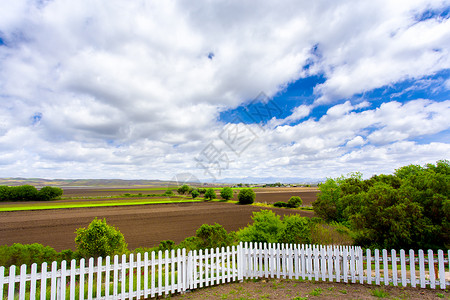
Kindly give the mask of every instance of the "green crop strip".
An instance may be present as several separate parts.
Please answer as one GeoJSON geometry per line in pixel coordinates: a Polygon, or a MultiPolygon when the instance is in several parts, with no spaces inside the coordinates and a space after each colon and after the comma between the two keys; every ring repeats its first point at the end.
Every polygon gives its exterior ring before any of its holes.
{"type": "Polygon", "coordinates": [[[147,199],[140,201],[119,200],[115,201],[97,201],[95,202],[87,201],[68,203],[53,203],[25,204],[18,204],[6,205],[0,206],[0,212],[13,211],[40,210],[73,208],[94,207],[117,206],[131,206],[135,205],[158,204],[183,203],[198,202],[204,201],[202,199],[177,200],[180,198],[171,199],[164,198],[162,199],[153,199],[149,200],[147,199]]]}

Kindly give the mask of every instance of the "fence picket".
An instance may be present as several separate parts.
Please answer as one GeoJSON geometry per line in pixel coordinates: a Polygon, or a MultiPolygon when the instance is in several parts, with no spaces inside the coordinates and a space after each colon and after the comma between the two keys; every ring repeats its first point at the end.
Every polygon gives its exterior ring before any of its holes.
{"type": "Polygon", "coordinates": [[[439,273],[440,287],[441,289],[445,289],[445,276],[444,259],[443,250],[438,250],[438,259],[439,273]]]}
{"type": "Polygon", "coordinates": [[[419,262],[420,280],[420,284],[421,288],[425,288],[426,287],[425,276],[425,265],[424,254],[423,250],[419,250],[419,262]]]}
{"type": "Polygon", "coordinates": [[[406,278],[407,276],[406,269],[405,252],[402,248],[400,251],[400,256],[401,274],[401,279],[402,285],[404,288],[407,284],[406,278]]]}
{"type": "MultiPolygon", "coordinates": [[[[113,286],[113,294],[114,298],[117,298],[118,294],[118,287],[119,277],[118,273],[119,261],[118,255],[115,255],[114,258],[114,266],[113,275],[114,279],[113,286]]],[[[81,294],[81,291],[80,292],[81,294]]]]}
{"type": "Polygon", "coordinates": [[[383,275],[384,279],[384,283],[386,286],[389,285],[389,270],[387,254],[387,250],[385,249],[382,250],[383,258],[383,271],[384,271],[383,275]]]}
{"type": "Polygon", "coordinates": [[[60,294],[58,298],[59,299],[65,299],[66,297],[66,265],[67,263],[64,259],[61,263],[61,271],[60,294]]]}
{"type": "Polygon", "coordinates": [[[141,296],[141,290],[142,292],[141,283],[141,253],[137,253],[136,258],[136,297],[138,300],[141,296]]]}
{"type": "Polygon", "coordinates": [[[410,249],[409,251],[410,269],[410,283],[412,287],[416,287],[416,278],[415,265],[415,261],[414,250],[410,249]]]}
{"type": "MultiPolygon", "coordinates": [[[[111,273],[110,256],[107,256],[105,260],[105,298],[108,299],[110,295],[110,279],[111,273]]],[[[71,275],[72,273],[72,264],[71,266],[71,275]]],[[[74,299],[72,296],[71,297],[71,299],[74,299]]]]}
{"type": "MultiPolygon", "coordinates": [[[[101,276],[102,270],[101,271],[102,266],[102,257],[98,257],[97,262],[97,276],[96,295],[97,299],[101,297],[101,285],[102,279],[101,281],[102,275],[101,276]]],[[[61,279],[61,284],[63,287],[63,283],[61,279]]],[[[63,297],[61,297],[61,299],[66,299],[63,297]]]]}
{"type": "MultiPolygon", "coordinates": [[[[30,299],[36,299],[36,293],[37,273],[37,264],[35,263],[33,263],[31,267],[30,292],[30,299]]],[[[4,299],[2,297],[3,284],[3,280],[0,278],[0,299],[4,299]]],[[[4,274],[3,273],[1,270],[2,266],[0,269],[0,277],[4,274]]]]}
{"type": "Polygon", "coordinates": [[[434,263],[433,252],[430,248],[428,251],[429,273],[430,288],[434,289],[435,287],[435,274],[434,263]]]}
{"type": "Polygon", "coordinates": [[[398,286],[398,279],[397,266],[397,262],[396,251],[397,250],[393,249],[391,251],[391,258],[392,272],[392,276],[393,284],[394,286],[398,286]]]}

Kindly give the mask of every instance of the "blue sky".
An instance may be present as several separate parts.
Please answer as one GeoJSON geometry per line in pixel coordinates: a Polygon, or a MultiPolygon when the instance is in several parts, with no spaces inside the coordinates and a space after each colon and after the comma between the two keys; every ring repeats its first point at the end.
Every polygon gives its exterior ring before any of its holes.
{"type": "Polygon", "coordinates": [[[19,0],[0,4],[0,177],[167,179],[177,178],[177,174],[189,174],[203,181],[252,178],[324,178],[359,171],[366,177],[381,173],[389,173],[406,164],[426,164],[449,158],[450,148],[450,55],[450,2],[438,0],[391,1],[385,0],[338,1],[322,0],[311,2],[285,1],[282,7],[277,1],[264,0],[253,6],[250,2],[208,1],[185,2],[181,1],[79,1],[75,2],[19,0]]]}

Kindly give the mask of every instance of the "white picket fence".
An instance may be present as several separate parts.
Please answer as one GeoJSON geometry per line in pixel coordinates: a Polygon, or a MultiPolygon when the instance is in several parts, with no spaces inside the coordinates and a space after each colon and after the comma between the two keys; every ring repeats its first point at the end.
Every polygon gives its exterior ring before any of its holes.
{"type": "Polygon", "coordinates": [[[61,262],[60,269],[55,261],[50,265],[43,263],[39,272],[36,264],[32,264],[30,274],[25,264],[20,267],[20,273],[16,275],[16,266],[11,266],[6,277],[4,267],[0,267],[0,299],[139,299],[184,292],[188,290],[250,278],[283,278],[326,281],[394,285],[444,289],[450,285],[448,278],[450,274],[449,258],[450,250],[445,251],[439,250],[436,257],[431,249],[426,254],[420,249],[417,257],[412,249],[407,254],[403,249],[398,252],[384,250],[366,251],[365,256],[361,247],[277,244],[241,244],[237,246],[186,252],[186,249],[144,254],[118,256],[94,259],[76,261],[72,260],[69,267],[66,261],[61,262]]]}

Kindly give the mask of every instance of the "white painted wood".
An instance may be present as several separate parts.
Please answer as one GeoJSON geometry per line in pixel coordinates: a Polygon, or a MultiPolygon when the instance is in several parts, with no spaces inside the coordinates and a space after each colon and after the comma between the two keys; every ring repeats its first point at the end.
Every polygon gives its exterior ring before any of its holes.
{"type": "Polygon", "coordinates": [[[438,250],[438,258],[439,276],[440,289],[445,289],[446,284],[445,279],[445,275],[444,258],[444,254],[442,250],[438,250]]]}
{"type": "Polygon", "coordinates": [[[4,275],[5,269],[5,267],[4,266],[0,266],[0,299],[3,299],[3,294],[4,284],[8,283],[7,282],[6,283],[4,275]]]}
{"type": "Polygon", "coordinates": [[[401,282],[403,287],[405,287],[407,284],[407,277],[406,266],[405,253],[404,249],[401,249],[400,252],[400,256],[401,274],[401,282]]]}
{"type": "Polygon", "coordinates": [[[380,285],[380,280],[381,276],[380,271],[380,262],[379,249],[375,249],[374,252],[375,270],[375,283],[376,285],[380,285]]]}
{"type": "Polygon", "coordinates": [[[428,259],[429,265],[428,263],[429,269],[429,274],[430,288],[435,289],[435,276],[434,261],[433,252],[430,248],[428,251],[428,259]]]}
{"type": "MultiPolygon", "coordinates": [[[[167,295],[169,294],[169,270],[170,272],[169,265],[169,251],[166,249],[164,253],[164,280],[164,294],[167,295]]],[[[193,284],[195,284],[195,289],[197,286],[194,280],[193,284]]],[[[196,251],[195,252],[196,254],[196,251]]]]}
{"type": "MultiPolygon", "coordinates": [[[[31,265],[31,269],[30,288],[30,299],[36,299],[37,273],[37,265],[38,264],[34,263],[31,265]]],[[[1,277],[2,277],[3,273],[1,268],[3,268],[4,267],[0,267],[0,299],[3,299],[3,281],[1,277]]]]}
{"type": "Polygon", "coordinates": [[[341,277],[340,272],[341,272],[340,268],[340,264],[341,258],[340,251],[338,247],[336,247],[333,252],[334,257],[335,271],[335,276],[336,282],[340,282],[341,277]]]}
{"type": "Polygon", "coordinates": [[[207,248],[205,251],[205,286],[209,286],[211,285],[210,278],[210,268],[209,264],[210,260],[210,254],[207,248]]]}
{"type": "Polygon", "coordinates": [[[57,269],[57,263],[55,260],[53,263],[52,261],[51,274],[51,299],[54,300],[56,299],[57,285],[57,275],[56,277],[57,269]]]}
{"type": "Polygon", "coordinates": [[[393,284],[394,286],[398,286],[397,265],[397,260],[396,251],[397,250],[393,249],[391,251],[391,256],[392,274],[392,278],[393,284]]]}
{"type": "Polygon", "coordinates": [[[358,253],[358,269],[360,285],[364,283],[364,259],[363,252],[361,248],[357,248],[356,252],[358,253]]]}
{"type": "MultiPolygon", "coordinates": [[[[101,296],[101,292],[102,274],[102,269],[101,271],[103,261],[102,257],[98,257],[97,262],[97,276],[96,293],[96,297],[98,300],[101,296]]],[[[61,280],[61,284],[63,285],[63,283],[61,280]]],[[[66,298],[61,298],[64,299],[66,298]]]]}
{"type": "Polygon", "coordinates": [[[356,283],[356,262],[355,251],[354,247],[350,247],[350,262],[349,260],[350,266],[350,271],[351,281],[352,283],[356,283]]]}
{"type": "Polygon", "coordinates": [[[65,299],[66,297],[66,269],[67,263],[64,259],[61,263],[61,283],[60,288],[61,286],[60,294],[58,298],[61,299],[65,299]]]}
{"type": "Polygon", "coordinates": [[[346,283],[348,283],[348,273],[349,269],[348,260],[348,252],[347,248],[344,248],[343,251],[343,281],[346,283]]]}
{"type": "Polygon", "coordinates": [[[15,281],[16,267],[15,265],[11,265],[9,271],[9,277],[8,296],[8,300],[11,299],[11,300],[14,299],[15,289],[15,281]]]}
{"type": "Polygon", "coordinates": [[[416,276],[415,265],[415,261],[414,250],[410,249],[409,252],[410,271],[410,283],[412,287],[416,287],[416,276]]]}
{"type": "Polygon", "coordinates": [[[383,268],[384,274],[383,272],[384,283],[386,286],[389,285],[389,265],[388,261],[387,250],[385,249],[382,250],[383,260],[383,268]]]}
{"type": "Polygon", "coordinates": [[[366,274],[367,280],[366,280],[368,284],[372,284],[372,262],[371,251],[372,250],[368,249],[366,251],[366,274]]]}
{"type": "Polygon", "coordinates": [[[217,248],[215,249],[216,259],[216,264],[215,268],[216,274],[216,284],[220,284],[220,252],[219,248],[217,248]]]}
{"type": "MultiPolygon", "coordinates": [[[[110,295],[110,291],[111,275],[111,266],[110,261],[111,263],[111,257],[109,256],[107,256],[105,260],[105,298],[108,299],[110,295]]],[[[72,297],[71,299],[73,299],[72,297]]]]}
{"type": "Polygon", "coordinates": [[[119,279],[119,259],[118,255],[115,255],[114,257],[114,261],[113,280],[113,293],[112,293],[115,299],[117,299],[118,293],[119,287],[118,289],[119,279]]]}
{"type": "Polygon", "coordinates": [[[425,274],[425,265],[424,254],[423,250],[420,249],[419,252],[419,264],[420,284],[421,288],[425,288],[426,287],[425,274]]]}
{"type": "Polygon", "coordinates": [[[20,269],[20,276],[19,293],[19,300],[24,300],[25,298],[25,286],[26,282],[27,266],[24,264],[23,264],[20,269]]]}
{"type": "Polygon", "coordinates": [[[137,253],[136,258],[136,298],[139,299],[143,290],[141,286],[141,277],[142,275],[141,270],[141,266],[142,262],[141,253],[137,253]]]}

